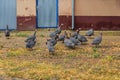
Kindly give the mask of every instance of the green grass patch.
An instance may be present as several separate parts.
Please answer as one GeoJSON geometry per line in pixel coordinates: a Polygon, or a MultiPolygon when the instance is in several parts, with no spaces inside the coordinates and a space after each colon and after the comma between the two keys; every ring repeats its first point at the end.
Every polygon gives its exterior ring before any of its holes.
{"type": "Polygon", "coordinates": [[[24,33],[16,33],[16,36],[19,37],[28,37],[28,34],[24,33]]]}

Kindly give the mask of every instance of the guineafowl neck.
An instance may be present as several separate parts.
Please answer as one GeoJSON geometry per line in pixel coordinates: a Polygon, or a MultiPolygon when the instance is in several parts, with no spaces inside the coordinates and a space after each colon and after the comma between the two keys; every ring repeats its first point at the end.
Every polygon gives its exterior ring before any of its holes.
{"type": "Polygon", "coordinates": [[[80,31],[77,31],[78,35],[80,31]]]}
{"type": "Polygon", "coordinates": [[[36,34],[36,30],[34,33],[34,37],[36,34]]]}

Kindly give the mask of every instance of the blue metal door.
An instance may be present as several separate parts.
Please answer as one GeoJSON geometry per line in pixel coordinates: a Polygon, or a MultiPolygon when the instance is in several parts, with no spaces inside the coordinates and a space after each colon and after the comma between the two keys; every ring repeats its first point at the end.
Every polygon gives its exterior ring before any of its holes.
{"type": "Polygon", "coordinates": [[[39,0],[35,1],[37,2],[37,27],[42,28],[53,28],[57,27],[58,23],[58,0],[39,0]]]}
{"type": "Polygon", "coordinates": [[[0,0],[0,29],[5,29],[6,27],[7,24],[9,27],[9,29],[16,29],[16,0],[0,0]]]}

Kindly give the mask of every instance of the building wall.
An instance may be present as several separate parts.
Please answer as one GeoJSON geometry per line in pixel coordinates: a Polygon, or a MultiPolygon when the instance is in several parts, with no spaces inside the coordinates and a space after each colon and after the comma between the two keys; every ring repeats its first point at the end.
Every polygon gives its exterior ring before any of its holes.
{"type": "Polygon", "coordinates": [[[59,15],[63,15],[70,16],[72,13],[72,0],[59,0],[59,15]]]}
{"type": "Polygon", "coordinates": [[[72,0],[59,0],[59,24],[63,24],[65,25],[61,28],[63,29],[67,29],[65,28],[71,27],[71,22],[72,18],[71,20],[72,10],[72,0]]]}
{"type": "Polygon", "coordinates": [[[36,0],[17,0],[17,29],[20,30],[34,30],[36,27],[36,0]]]}
{"type": "Polygon", "coordinates": [[[120,0],[75,0],[75,15],[78,16],[120,16],[120,9],[119,11],[120,7],[120,0]]]}
{"type": "MultiPolygon", "coordinates": [[[[92,27],[97,30],[97,29],[112,30],[120,30],[120,0],[75,0],[75,28],[76,28],[80,27],[84,29],[88,29],[88,28],[92,27]]],[[[17,22],[18,30],[34,30],[36,25],[36,0],[17,0],[17,22]]],[[[72,15],[72,0],[59,0],[59,24],[64,24],[63,29],[70,27],[71,27],[72,15]]]]}
{"type": "MultiPolygon", "coordinates": [[[[97,30],[99,29],[106,30],[120,30],[120,9],[119,11],[120,7],[120,0],[75,0],[75,29],[79,28],[80,26],[83,29],[89,29],[91,27],[97,30]]],[[[69,16],[68,17],[66,13],[64,14],[63,10],[60,11],[62,11],[61,13],[65,15],[61,15],[59,16],[59,20],[60,24],[62,23],[66,24],[65,25],[63,28],[65,28],[66,25],[69,26],[71,26],[71,13],[69,12],[69,16]]],[[[62,0],[60,1],[61,2],[60,4],[65,6],[62,6],[62,8],[64,7],[66,8],[67,6],[66,7],[65,2],[67,3],[67,1],[62,2],[62,0]]],[[[70,11],[72,8],[70,7],[66,9],[69,10],[70,11]]],[[[69,0],[70,2],[73,0],[69,0]]],[[[60,5],[59,7],[61,7],[60,5]]]]}

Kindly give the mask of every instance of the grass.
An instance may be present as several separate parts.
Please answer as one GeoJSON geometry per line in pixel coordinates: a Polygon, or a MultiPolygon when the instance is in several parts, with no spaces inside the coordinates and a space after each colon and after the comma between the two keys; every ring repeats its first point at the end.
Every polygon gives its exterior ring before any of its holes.
{"type": "MultiPolygon", "coordinates": [[[[55,47],[55,54],[57,54],[53,56],[49,54],[45,44],[47,38],[49,38],[48,36],[51,31],[53,31],[54,30],[49,31],[46,29],[42,29],[44,30],[38,30],[37,35],[37,43],[32,52],[25,49],[25,44],[24,40],[29,36],[33,34],[33,31],[25,31],[17,32],[15,31],[11,33],[11,38],[9,39],[4,38],[3,34],[5,33],[1,32],[0,43],[0,78],[3,78],[3,80],[10,80],[15,78],[19,79],[34,80],[120,80],[120,70],[119,72],[120,66],[120,54],[119,56],[120,50],[120,39],[119,34],[120,36],[120,31],[103,31],[103,40],[99,48],[95,48],[95,47],[90,45],[90,44],[92,40],[88,38],[88,44],[86,45],[82,45],[79,47],[77,47],[73,50],[66,48],[60,41],[55,47]]],[[[94,37],[98,35],[100,31],[95,31],[95,36],[92,37],[94,37]]],[[[80,33],[84,35],[85,30],[80,33]]]]}
{"type": "Polygon", "coordinates": [[[19,37],[28,37],[28,34],[24,33],[16,33],[16,36],[19,37]]]}

